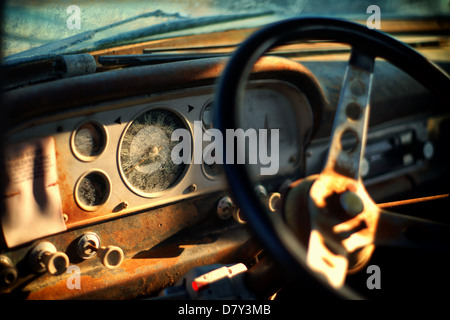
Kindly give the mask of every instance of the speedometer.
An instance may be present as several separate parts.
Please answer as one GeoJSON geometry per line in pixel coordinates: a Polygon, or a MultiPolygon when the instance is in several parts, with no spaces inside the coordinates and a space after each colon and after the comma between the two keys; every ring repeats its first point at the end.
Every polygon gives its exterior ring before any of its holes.
{"type": "MultiPolygon", "coordinates": [[[[273,157],[272,161],[278,163],[280,173],[289,174],[293,174],[298,167],[301,160],[303,130],[310,125],[306,122],[310,119],[308,110],[309,102],[303,94],[281,83],[279,83],[271,87],[258,87],[245,92],[244,98],[242,106],[238,111],[237,123],[243,130],[254,129],[259,133],[261,129],[266,131],[268,141],[272,141],[271,136],[273,130],[278,130],[279,134],[278,142],[278,154],[274,154],[271,147],[267,141],[268,150],[268,154],[273,157]]],[[[260,173],[260,168],[267,165],[257,164],[248,166],[248,172],[252,177],[256,177],[260,173]]]]}
{"type": "Polygon", "coordinates": [[[178,116],[172,112],[164,109],[153,109],[141,113],[127,128],[122,138],[119,153],[119,166],[123,179],[130,189],[140,195],[150,197],[169,188],[177,183],[183,173],[185,168],[185,164],[176,164],[172,161],[171,154],[173,147],[180,142],[170,140],[173,131],[180,128],[187,129],[184,123],[178,116]]]}

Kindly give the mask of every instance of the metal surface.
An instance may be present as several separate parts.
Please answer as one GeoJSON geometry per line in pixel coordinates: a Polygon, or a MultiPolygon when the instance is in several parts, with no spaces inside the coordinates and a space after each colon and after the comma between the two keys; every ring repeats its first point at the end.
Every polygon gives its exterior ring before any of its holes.
{"type": "Polygon", "coordinates": [[[114,246],[109,246],[105,247],[97,248],[99,257],[101,260],[103,265],[108,269],[114,269],[119,267],[122,263],[124,259],[124,255],[123,251],[120,247],[114,246]]]}
{"type": "Polygon", "coordinates": [[[54,276],[45,273],[38,276],[28,267],[27,251],[33,248],[33,244],[7,251],[7,255],[14,265],[18,266],[20,277],[12,287],[0,290],[0,297],[38,299],[125,299],[157,293],[168,285],[172,285],[191,268],[205,264],[220,263],[246,262],[257,253],[258,248],[245,245],[250,237],[246,230],[233,223],[232,218],[225,222],[214,215],[216,206],[223,193],[217,193],[212,195],[192,199],[144,212],[51,236],[41,240],[53,243],[58,250],[64,251],[70,259],[69,269],[72,265],[79,267],[80,273],[65,273],[54,276]],[[122,248],[124,255],[124,261],[114,269],[107,269],[100,258],[86,259],[79,258],[76,248],[80,239],[90,232],[94,232],[106,246],[116,246],[122,248]],[[67,285],[79,274],[81,287],[77,289],[67,285]],[[198,223],[202,223],[193,229],[198,223]]]}
{"type": "MultiPolygon", "coordinates": [[[[178,115],[192,133],[195,121],[201,121],[202,109],[212,98],[212,86],[192,89],[152,96],[142,96],[94,105],[88,116],[82,115],[61,114],[62,119],[57,122],[44,123],[15,132],[10,137],[10,142],[26,140],[37,136],[54,136],[56,143],[56,157],[63,212],[67,217],[66,225],[69,229],[146,209],[220,190],[227,188],[225,179],[212,179],[205,173],[203,164],[187,164],[182,177],[166,190],[156,193],[148,194],[140,192],[136,193],[135,188],[130,188],[122,176],[119,157],[119,147],[127,127],[139,114],[148,110],[164,108],[178,115]],[[74,132],[85,123],[95,123],[105,130],[106,141],[101,142],[104,146],[103,151],[87,161],[84,157],[81,162],[78,155],[73,152],[74,144],[69,142],[73,141],[74,132]],[[106,186],[104,195],[91,205],[82,199],[80,191],[80,182],[89,174],[100,174],[104,179],[106,186]],[[124,206],[124,200],[128,205],[124,206]]],[[[255,93],[250,97],[253,103],[263,107],[270,102],[260,99],[257,94],[260,90],[278,92],[276,99],[282,99],[283,106],[297,116],[304,108],[308,108],[307,104],[299,106],[296,112],[293,107],[301,94],[296,88],[287,83],[278,81],[255,81],[253,86],[255,93]]],[[[299,168],[300,162],[293,164],[287,162],[280,165],[280,171],[291,173],[299,168]]],[[[308,127],[303,125],[303,130],[299,130],[299,140],[303,142],[302,136],[307,133],[308,127]]],[[[269,59],[267,63],[280,61],[277,59],[269,59]]],[[[276,68],[284,66],[280,64],[276,68]]],[[[306,101],[301,97],[300,101],[306,101]]]]}
{"type": "Polygon", "coordinates": [[[369,64],[365,70],[355,63],[350,65],[347,69],[342,88],[339,102],[336,110],[335,121],[333,125],[332,138],[324,171],[330,170],[356,180],[360,179],[359,172],[360,162],[363,155],[368,127],[368,122],[370,110],[369,101],[372,78],[372,74],[374,59],[369,57],[355,53],[353,53],[354,60],[370,60],[363,62],[369,64]],[[353,141],[346,147],[344,145],[344,139],[346,134],[350,135],[353,141]]]}
{"type": "Polygon", "coordinates": [[[376,204],[381,208],[392,208],[394,207],[407,205],[414,204],[431,201],[449,198],[449,194],[443,194],[445,195],[440,195],[411,199],[394,201],[376,204]]]}
{"type": "MultiPolygon", "coordinates": [[[[213,100],[212,83],[220,73],[226,60],[209,59],[204,61],[172,64],[163,67],[139,68],[132,70],[120,70],[73,78],[69,81],[62,80],[26,88],[25,93],[21,89],[8,92],[7,104],[15,125],[11,128],[9,139],[11,143],[23,141],[36,136],[54,136],[56,143],[56,157],[58,165],[58,184],[61,191],[63,210],[68,231],[40,239],[54,244],[57,249],[66,253],[70,260],[70,266],[79,266],[81,289],[70,289],[67,284],[76,274],[65,273],[54,276],[45,273],[37,277],[24,261],[34,243],[6,250],[14,265],[20,266],[20,277],[16,284],[2,293],[11,297],[25,297],[29,299],[82,298],[127,298],[153,293],[173,283],[193,266],[222,262],[241,262],[254,256],[256,249],[245,245],[249,238],[248,232],[232,219],[222,220],[216,217],[217,203],[225,194],[216,192],[227,188],[225,180],[206,176],[201,165],[191,165],[184,179],[158,198],[150,199],[135,194],[123,183],[116,160],[119,142],[127,124],[141,112],[162,105],[180,115],[191,126],[194,121],[201,121],[202,107],[213,100]],[[110,181],[111,191],[105,203],[90,212],[77,205],[75,187],[79,178],[92,171],[104,172],[110,181]],[[72,133],[87,121],[101,124],[107,138],[104,149],[96,156],[87,160],[77,158],[73,151],[72,133]],[[114,270],[107,268],[101,259],[85,259],[85,255],[76,252],[82,236],[93,231],[104,245],[121,248],[123,252],[123,263],[113,263],[114,270]],[[175,237],[182,230],[192,227],[210,216],[206,227],[175,237]],[[34,105],[30,106],[29,99],[33,99],[34,105]],[[173,77],[161,76],[172,73],[173,77]]],[[[264,88],[279,92],[294,106],[302,89],[311,85],[310,73],[302,66],[285,59],[266,58],[255,67],[255,89],[264,88]],[[270,81],[274,78],[287,81],[270,81]]],[[[324,98],[314,90],[310,103],[324,98]]],[[[101,256],[102,247],[95,246],[91,248],[101,256]]]]}

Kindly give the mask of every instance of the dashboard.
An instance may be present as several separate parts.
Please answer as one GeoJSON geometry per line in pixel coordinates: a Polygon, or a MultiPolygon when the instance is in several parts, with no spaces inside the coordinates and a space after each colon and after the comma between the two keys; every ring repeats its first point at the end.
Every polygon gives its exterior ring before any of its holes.
{"type": "MultiPolygon", "coordinates": [[[[5,92],[5,109],[9,115],[5,164],[8,181],[5,192],[5,212],[2,216],[4,271],[2,294],[31,299],[80,298],[122,299],[154,294],[173,283],[194,266],[222,262],[246,261],[250,266],[260,251],[245,227],[245,220],[234,205],[220,163],[207,163],[204,157],[215,141],[206,135],[214,126],[214,87],[227,59],[209,58],[190,61],[119,69],[34,85],[5,92]],[[78,270],[83,287],[75,289],[69,285],[72,274],[67,270],[78,270]],[[191,137],[191,141],[180,140],[176,133],[180,129],[191,137]],[[174,153],[184,160],[174,164],[174,153]],[[180,141],[187,147],[180,154],[180,141]]],[[[299,63],[280,57],[265,57],[256,63],[244,97],[244,106],[236,122],[244,129],[279,129],[279,166],[276,176],[259,175],[262,163],[251,167],[250,173],[266,201],[282,196],[284,188],[294,179],[320,171],[333,118],[336,96],[343,74],[342,63],[299,63]]],[[[395,159],[399,175],[426,165],[433,156],[428,125],[434,118],[420,107],[429,96],[402,73],[382,64],[376,72],[382,75],[374,90],[386,88],[386,81],[407,85],[408,91],[390,92],[374,97],[373,131],[369,135],[370,164],[376,169],[378,159],[394,153],[394,159],[378,165],[386,169],[395,159]],[[409,97],[415,91],[410,104],[403,109],[391,107],[409,97]],[[385,124],[387,111],[390,119],[407,119],[385,124]]],[[[374,182],[393,177],[393,173],[372,171],[368,176],[374,182]]],[[[268,202],[272,211],[277,212],[276,205],[268,202]]]]}
{"type": "MultiPolygon", "coordinates": [[[[186,129],[193,137],[198,134],[198,123],[202,124],[201,139],[191,140],[192,150],[202,152],[211,143],[202,137],[208,127],[212,126],[211,117],[213,98],[213,87],[203,87],[152,97],[139,97],[118,108],[113,101],[97,107],[113,109],[97,112],[91,107],[89,115],[76,116],[49,123],[34,125],[11,135],[12,149],[16,150],[8,160],[12,172],[26,171],[25,166],[45,166],[44,158],[52,159],[55,166],[60,196],[64,223],[67,228],[77,227],[116,216],[147,209],[183,199],[226,189],[226,184],[219,164],[195,163],[192,151],[186,163],[174,164],[171,158],[173,149],[180,142],[171,138],[176,129],[186,129]],[[26,157],[25,152],[31,149],[36,154],[43,154],[42,158],[34,156],[20,168],[19,162],[26,157]],[[48,149],[46,144],[53,144],[48,149]]],[[[292,175],[298,169],[301,150],[300,136],[297,129],[298,110],[293,107],[298,100],[303,102],[301,109],[308,110],[310,106],[303,93],[285,81],[255,81],[246,98],[250,114],[257,105],[260,118],[244,116],[247,122],[242,128],[263,129],[265,119],[271,118],[270,126],[280,127],[279,112],[290,114],[288,123],[283,125],[280,139],[281,149],[285,143],[290,149],[281,155],[279,171],[292,175]]],[[[50,164],[41,174],[50,174],[50,164]]],[[[39,177],[31,177],[31,183],[39,177]]]]}
{"type": "MultiPolygon", "coordinates": [[[[214,59],[201,62],[174,64],[173,90],[159,92],[160,83],[153,78],[162,66],[124,69],[37,85],[7,92],[13,126],[9,128],[5,164],[9,183],[6,188],[6,211],[2,218],[4,245],[10,260],[19,265],[17,282],[6,290],[28,295],[28,298],[52,298],[54,293],[43,289],[53,286],[66,287],[64,267],[75,265],[81,267],[83,275],[90,278],[100,270],[106,274],[95,278],[100,282],[84,288],[83,297],[99,294],[98,285],[111,282],[114,277],[125,277],[137,262],[146,275],[160,273],[173,263],[180,268],[178,259],[161,265],[162,258],[150,258],[143,254],[183,230],[206,220],[236,232],[235,241],[222,243],[233,256],[249,238],[242,220],[229,219],[237,210],[221,210],[218,204],[231,199],[220,163],[206,163],[205,154],[216,141],[207,135],[213,127],[214,83],[225,61],[214,59]],[[46,268],[30,261],[47,251],[54,254],[46,268]],[[180,140],[175,133],[181,129],[190,136],[189,141],[180,140]],[[140,88],[128,85],[141,79],[149,84],[140,88]],[[183,83],[183,74],[191,74],[195,78],[183,83]],[[95,100],[100,97],[98,102],[85,104],[86,99],[95,100]],[[185,160],[176,164],[173,155],[185,160]],[[186,149],[179,149],[180,142],[185,142],[186,149]],[[102,97],[102,90],[113,97],[102,97]],[[92,259],[97,254],[102,259],[92,259]],[[49,103],[48,99],[60,99],[49,103]],[[142,261],[149,263],[145,268],[142,261]]],[[[272,58],[263,60],[256,68],[255,77],[249,84],[243,101],[247,107],[238,119],[244,130],[281,128],[279,135],[280,151],[276,176],[261,176],[253,169],[252,176],[260,182],[264,193],[278,191],[288,177],[299,175],[304,169],[303,146],[311,134],[313,121],[311,101],[302,91],[302,85],[314,83],[315,78],[305,82],[302,77],[310,76],[304,68],[285,59],[272,58]]],[[[162,278],[144,289],[145,293],[163,288],[168,279],[162,278]]],[[[201,250],[201,260],[217,258],[217,254],[206,248],[207,255],[201,250]]],[[[320,104],[324,101],[320,89],[317,85],[312,95],[320,104]]],[[[67,296],[80,295],[80,290],[66,290],[67,296]]],[[[196,260],[191,253],[186,268],[196,260]]],[[[217,246],[217,241],[206,240],[206,244],[217,246]]],[[[204,236],[193,242],[205,242],[204,236]]],[[[137,270],[133,278],[142,277],[137,270]]],[[[257,162],[257,170],[265,165],[257,162]]],[[[247,145],[246,158],[251,154],[247,145]]]]}

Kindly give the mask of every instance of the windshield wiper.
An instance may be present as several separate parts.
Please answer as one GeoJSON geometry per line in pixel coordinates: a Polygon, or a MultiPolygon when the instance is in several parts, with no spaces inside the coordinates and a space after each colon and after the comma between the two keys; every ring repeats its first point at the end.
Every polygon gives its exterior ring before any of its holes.
{"type": "MultiPolygon", "coordinates": [[[[128,66],[149,65],[199,59],[229,57],[238,46],[240,44],[228,44],[224,45],[202,46],[171,47],[144,49],[142,54],[116,55],[100,55],[97,59],[98,63],[104,66],[128,66]]],[[[276,47],[268,51],[265,55],[275,55],[293,59],[312,56],[342,54],[350,53],[350,47],[332,42],[324,41],[292,41],[281,47],[276,47]]],[[[414,48],[435,48],[447,45],[448,41],[446,38],[438,37],[428,37],[424,39],[420,37],[415,37],[411,39],[402,39],[406,44],[414,48]]]]}
{"type": "Polygon", "coordinates": [[[3,65],[9,67],[17,65],[51,59],[58,55],[67,54],[79,53],[98,50],[120,43],[137,41],[142,38],[152,36],[183,30],[228,22],[241,20],[275,14],[273,11],[267,11],[252,13],[248,13],[224,15],[216,15],[204,17],[192,18],[182,16],[178,13],[166,13],[160,10],[156,10],[142,14],[117,22],[50,43],[3,58],[3,65]],[[175,18],[175,20],[141,28],[136,30],[124,32],[114,36],[98,40],[93,45],[82,48],[73,49],[73,47],[90,40],[98,33],[137,20],[149,17],[154,17],[175,18]]]}
{"type": "Polygon", "coordinates": [[[148,55],[144,54],[134,55],[113,55],[99,56],[98,61],[101,65],[106,66],[127,66],[150,65],[183,61],[189,60],[193,60],[211,58],[215,58],[229,56],[229,54],[223,54],[219,53],[215,54],[201,53],[195,54],[180,54],[154,55],[150,54],[148,55]]]}
{"type": "Polygon", "coordinates": [[[59,54],[76,45],[91,39],[98,33],[137,20],[150,17],[159,17],[182,18],[182,16],[178,13],[171,14],[158,10],[154,11],[148,12],[125,19],[111,24],[87,31],[83,32],[79,34],[49,43],[43,45],[38,47],[14,54],[4,58],[3,63],[6,66],[13,66],[13,65],[49,59],[59,54]]]}
{"type": "Polygon", "coordinates": [[[147,37],[183,30],[228,22],[265,16],[274,14],[274,11],[261,11],[263,12],[248,13],[224,15],[217,15],[194,18],[186,18],[141,28],[137,30],[130,31],[96,41],[95,44],[97,48],[102,48],[112,44],[121,43],[147,37]]]}

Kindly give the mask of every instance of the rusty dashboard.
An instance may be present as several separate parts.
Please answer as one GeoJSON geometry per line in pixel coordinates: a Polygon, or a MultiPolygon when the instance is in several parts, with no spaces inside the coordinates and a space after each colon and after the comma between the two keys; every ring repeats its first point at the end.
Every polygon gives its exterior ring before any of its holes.
{"type": "MultiPolygon", "coordinates": [[[[2,285],[0,296],[8,298],[41,299],[128,299],[156,295],[165,288],[174,284],[193,267],[217,263],[244,263],[251,266],[262,249],[246,228],[245,219],[236,208],[227,212],[220,207],[226,201],[233,201],[220,165],[194,162],[199,153],[204,154],[211,140],[201,138],[190,142],[191,155],[183,155],[189,161],[172,167],[166,160],[175,146],[170,135],[178,129],[185,129],[194,137],[213,127],[214,88],[226,63],[227,58],[206,58],[195,60],[116,69],[42,83],[6,91],[3,98],[7,118],[5,166],[6,170],[5,212],[2,216],[2,285]],[[44,266],[35,262],[44,251],[44,266]],[[73,280],[74,273],[79,275],[79,287],[73,280]]],[[[263,178],[255,176],[255,182],[267,201],[283,194],[283,189],[294,179],[320,171],[325,156],[337,98],[345,67],[345,61],[324,61],[299,63],[289,59],[272,56],[263,58],[255,64],[246,92],[247,111],[242,114],[242,128],[281,128],[279,169],[276,175],[263,178]]],[[[393,192],[411,189],[411,179],[397,179],[396,188],[387,188],[382,185],[406,173],[417,172],[428,165],[440,150],[429,148],[438,143],[432,139],[435,127],[444,128],[448,117],[435,116],[422,108],[435,102],[422,87],[387,63],[381,62],[377,64],[374,91],[383,92],[373,97],[373,112],[368,139],[368,150],[372,150],[371,167],[390,170],[368,172],[366,183],[376,200],[383,200],[393,192]],[[396,146],[396,166],[378,162],[396,146]],[[388,88],[396,85],[403,89],[394,92],[388,88]]]]}
{"type": "MultiPolygon", "coordinates": [[[[214,84],[227,61],[223,59],[206,59],[195,61],[122,69],[35,85],[6,92],[5,99],[9,117],[8,140],[5,161],[8,182],[5,193],[6,213],[2,216],[3,236],[2,252],[8,266],[4,273],[2,295],[32,299],[81,298],[112,299],[132,298],[155,293],[172,284],[192,267],[219,262],[252,261],[260,249],[251,240],[242,220],[231,218],[231,214],[217,215],[220,200],[230,198],[220,165],[193,161],[197,154],[203,152],[210,142],[199,139],[190,141],[192,153],[185,164],[174,165],[168,160],[176,142],[169,140],[176,129],[185,129],[194,136],[213,127],[214,84]],[[70,284],[73,269],[81,274],[81,288],[74,288],[70,284]],[[42,252],[50,253],[43,267],[35,261],[42,252]]],[[[287,178],[303,173],[304,144],[314,128],[314,114],[326,100],[315,77],[304,66],[282,58],[266,58],[257,63],[247,91],[246,103],[256,110],[242,116],[253,121],[243,127],[267,126],[268,116],[274,127],[285,125],[283,141],[289,151],[281,154],[279,174],[264,182],[265,192],[278,191],[287,178]],[[277,120],[277,114],[290,115],[277,120]]]]}

